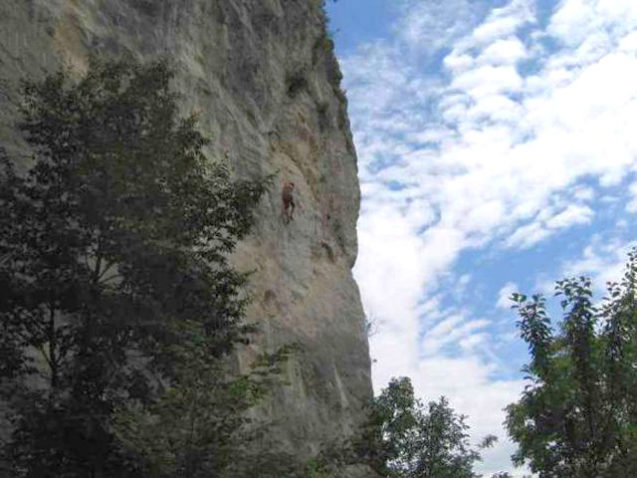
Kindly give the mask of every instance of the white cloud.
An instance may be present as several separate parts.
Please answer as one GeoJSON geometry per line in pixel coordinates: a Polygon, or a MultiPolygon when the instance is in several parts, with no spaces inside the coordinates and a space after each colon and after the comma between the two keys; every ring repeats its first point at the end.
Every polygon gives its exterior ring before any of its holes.
{"type": "Polygon", "coordinates": [[[539,243],[551,235],[551,232],[540,224],[541,223],[533,222],[519,228],[510,236],[506,242],[507,247],[522,249],[527,249],[539,243]]]}
{"type": "Polygon", "coordinates": [[[562,275],[565,277],[578,277],[583,275],[591,278],[598,298],[602,297],[606,291],[606,284],[609,282],[619,282],[622,278],[627,257],[628,252],[637,244],[635,241],[625,242],[615,239],[600,236],[596,236],[583,250],[577,259],[566,261],[562,266],[562,275]]]}
{"type": "Polygon", "coordinates": [[[485,333],[479,333],[477,334],[470,335],[464,338],[459,340],[459,345],[467,352],[473,352],[476,347],[485,343],[485,341],[489,339],[489,335],[485,333]]]}
{"type": "Polygon", "coordinates": [[[437,49],[444,47],[454,40],[465,34],[478,21],[486,7],[470,0],[447,0],[443,2],[424,2],[419,0],[404,1],[401,9],[402,13],[396,25],[397,38],[408,48],[416,53],[425,54],[435,53],[437,49]]]}
{"type": "Polygon", "coordinates": [[[474,65],[474,60],[472,56],[466,53],[460,54],[455,54],[453,53],[446,56],[443,62],[446,68],[456,73],[468,70],[468,69],[474,65]]]}
{"type": "Polygon", "coordinates": [[[634,31],[637,24],[637,4],[629,0],[617,0],[613,1],[601,0],[563,0],[553,16],[547,30],[552,35],[566,45],[572,47],[577,48],[589,41],[598,39],[599,35],[604,35],[610,40],[620,39],[634,31]]]}
{"type": "Polygon", "coordinates": [[[594,214],[590,207],[570,204],[562,211],[546,221],[546,226],[550,229],[563,229],[579,224],[586,224],[590,223],[594,214]]]}
{"type": "Polygon", "coordinates": [[[573,192],[573,196],[576,200],[585,202],[586,201],[591,201],[595,196],[595,192],[593,188],[587,186],[583,186],[579,185],[581,186],[576,187],[573,192]]]}
{"type": "Polygon", "coordinates": [[[631,213],[637,213],[637,182],[633,182],[629,187],[630,199],[627,205],[626,206],[626,210],[631,213]]]}
{"type": "Polygon", "coordinates": [[[519,28],[526,24],[535,23],[535,18],[533,4],[535,3],[527,0],[512,0],[506,5],[500,8],[494,9],[481,25],[474,30],[470,39],[473,43],[481,46],[488,45],[500,39],[514,35],[519,28]]]}
{"type": "Polygon", "coordinates": [[[464,317],[460,315],[455,315],[444,320],[426,333],[420,348],[421,353],[427,356],[438,354],[446,345],[466,340],[473,336],[475,331],[482,329],[489,325],[491,322],[485,319],[465,321],[464,317]]]}
{"type": "MultiPolygon", "coordinates": [[[[383,293],[373,297],[366,297],[365,305],[380,317],[390,317],[396,312],[396,304],[402,304],[401,309],[409,310],[416,307],[422,295],[424,282],[428,275],[427,269],[423,267],[423,258],[427,253],[421,241],[415,234],[409,223],[399,212],[389,208],[380,208],[373,214],[367,214],[362,217],[359,224],[359,241],[366,246],[361,249],[357,263],[356,270],[358,281],[362,289],[368,291],[383,291],[383,293]]],[[[440,260],[445,260],[441,254],[440,260]]]]}
{"type": "Polygon", "coordinates": [[[509,65],[503,66],[484,65],[477,68],[469,70],[457,76],[451,84],[451,89],[464,91],[475,100],[495,94],[504,93],[512,93],[517,91],[521,88],[523,83],[521,78],[514,67],[509,65]]]}
{"type": "Polygon", "coordinates": [[[496,305],[499,308],[509,310],[512,304],[510,298],[512,294],[519,291],[519,288],[517,284],[513,282],[507,282],[500,290],[498,294],[498,299],[496,305]]]}
{"type": "Polygon", "coordinates": [[[590,207],[576,204],[570,204],[558,213],[552,214],[552,208],[548,207],[538,212],[533,221],[520,227],[507,239],[505,243],[507,247],[523,249],[527,249],[543,241],[560,230],[569,228],[576,225],[588,224],[593,220],[594,212],[590,207]]]}
{"type": "Polygon", "coordinates": [[[464,274],[459,278],[458,282],[460,286],[465,287],[471,280],[471,275],[469,274],[464,274]]]}
{"type": "Polygon", "coordinates": [[[483,63],[497,65],[507,65],[514,64],[527,56],[526,48],[522,42],[516,37],[515,37],[498,40],[487,47],[480,55],[477,60],[478,63],[483,63]]]}

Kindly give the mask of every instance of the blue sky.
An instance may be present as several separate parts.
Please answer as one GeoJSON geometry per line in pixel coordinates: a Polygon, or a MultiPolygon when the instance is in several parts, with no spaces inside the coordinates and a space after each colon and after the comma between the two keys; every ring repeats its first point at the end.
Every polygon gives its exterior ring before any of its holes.
{"type": "Polygon", "coordinates": [[[637,4],[632,0],[341,0],[328,4],[330,26],[341,63],[357,151],[363,200],[359,228],[360,253],[355,270],[367,315],[376,323],[377,332],[370,338],[375,389],[380,390],[392,376],[410,375],[419,395],[426,400],[448,395],[455,410],[468,415],[475,439],[492,432],[500,437],[499,445],[485,454],[480,470],[487,474],[505,469],[520,477],[525,470],[514,470],[508,460],[513,448],[502,428],[503,406],[517,399],[524,385],[520,370],[527,357],[526,346],[517,338],[514,316],[505,297],[514,291],[551,293],[554,281],[568,275],[591,275],[601,296],[606,281],[619,277],[626,252],[634,242],[637,199],[637,4]]]}

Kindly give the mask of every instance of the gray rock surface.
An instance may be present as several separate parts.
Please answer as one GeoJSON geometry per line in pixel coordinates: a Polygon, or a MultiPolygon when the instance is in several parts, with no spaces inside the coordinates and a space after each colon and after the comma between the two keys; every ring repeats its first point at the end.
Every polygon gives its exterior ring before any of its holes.
{"type": "Polygon", "coordinates": [[[362,416],[362,408],[371,396],[370,363],[360,297],[351,272],[357,253],[356,225],[360,199],[356,160],[338,68],[326,30],[326,21],[320,0],[0,0],[0,142],[16,155],[25,150],[14,130],[20,78],[35,77],[64,65],[79,73],[86,69],[89,50],[116,56],[128,51],[141,60],[168,54],[178,72],[175,86],[182,95],[182,113],[199,112],[201,130],[211,138],[210,158],[228,157],[238,177],[262,177],[274,174],[274,183],[260,205],[258,222],[252,235],[242,243],[234,259],[240,269],[254,271],[250,291],[254,298],[248,318],[261,326],[264,332],[251,349],[237,357],[241,366],[257,351],[295,341],[303,348],[286,368],[288,384],[259,412],[273,420],[277,428],[274,441],[301,454],[313,453],[326,441],[350,432],[362,416]],[[283,180],[295,181],[300,208],[289,225],[282,221],[280,188],[283,180]]]}

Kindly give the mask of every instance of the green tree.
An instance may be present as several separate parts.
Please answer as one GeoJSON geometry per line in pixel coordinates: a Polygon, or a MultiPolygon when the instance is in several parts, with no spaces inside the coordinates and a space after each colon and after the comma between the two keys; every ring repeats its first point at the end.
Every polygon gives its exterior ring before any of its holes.
{"type": "Polygon", "coordinates": [[[509,405],[506,425],[510,435],[519,447],[512,460],[519,465],[526,462],[541,478],[564,477],[637,477],[637,348],[637,305],[635,299],[636,287],[637,255],[634,250],[629,256],[625,274],[621,282],[608,284],[608,295],[598,308],[593,304],[591,282],[588,278],[582,277],[557,282],[556,291],[561,300],[564,316],[556,333],[546,310],[546,300],[538,294],[529,299],[520,293],[511,296],[520,317],[518,324],[522,338],[528,343],[531,360],[524,370],[530,382],[517,403],[509,405]]]}
{"type": "MultiPolygon", "coordinates": [[[[361,455],[366,458],[374,470],[382,476],[402,478],[472,478],[480,476],[473,471],[474,464],[480,460],[480,453],[469,445],[468,427],[465,422],[466,417],[456,414],[444,396],[438,402],[431,402],[425,407],[415,396],[409,378],[391,379],[387,388],[373,401],[369,423],[365,428],[360,441],[355,445],[361,455]]],[[[497,440],[494,436],[487,436],[483,442],[482,448],[490,446],[497,440]]]]}
{"type": "Polygon", "coordinates": [[[114,410],[132,400],[148,403],[164,380],[174,379],[180,369],[174,346],[188,338],[179,324],[193,322],[202,330],[208,354],[222,358],[248,330],[241,321],[246,301],[241,292],[247,278],[230,267],[226,257],[250,228],[253,210],[263,190],[263,182],[233,181],[225,165],[209,161],[202,150],[208,141],[196,130],[196,117],[178,119],[176,97],[170,88],[172,72],[164,60],[144,66],[131,61],[103,62],[92,59],[87,75],[74,83],[64,71],[46,77],[42,82],[25,82],[21,129],[33,152],[32,166],[25,175],[17,173],[5,153],[0,152],[4,172],[0,177],[0,284],[2,288],[0,311],[1,392],[10,405],[13,434],[2,450],[16,477],[80,477],[125,476],[126,459],[122,461],[112,423],[114,410]]]}
{"type": "Polygon", "coordinates": [[[254,444],[255,430],[259,425],[245,413],[257,404],[274,385],[280,385],[280,367],[295,348],[290,346],[281,348],[275,354],[263,354],[254,361],[248,373],[239,374],[230,370],[227,362],[211,356],[207,347],[205,332],[198,323],[182,323],[184,342],[170,346],[176,359],[176,372],[156,401],[149,405],[139,401],[129,401],[116,409],[114,430],[131,460],[142,465],[137,478],[201,478],[213,476],[252,476],[262,463],[250,463],[251,449],[254,444]],[[237,462],[241,464],[245,474],[239,474],[237,462]]]}

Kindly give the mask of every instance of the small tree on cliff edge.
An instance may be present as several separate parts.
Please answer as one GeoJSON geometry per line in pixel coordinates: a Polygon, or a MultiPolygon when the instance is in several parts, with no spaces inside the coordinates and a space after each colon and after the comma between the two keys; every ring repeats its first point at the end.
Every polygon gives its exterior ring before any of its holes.
{"type": "Polygon", "coordinates": [[[241,323],[245,300],[239,295],[247,277],[231,269],[225,257],[249,230],[253,209],[264,189],[261,183],[232,181],[224,164],[211,164],[201,151],[207,141],[195,128],[195,118],[177,119],[176,95],[170,90],[171,70],[163,60],[143,67],[131,61],[103,62],[92,59],[87,75],[75,84],[62,72],[24,85],[23,122],[19,125],[33,151],[33,167],[23,176],[12,168],[10,158],[0,151],[4,171],[0,180],[0,390],[9,403],[14,430],[10,441],[3,446],[4,458],[12,465],[12,477],[126,476],[125,463],[117,454],[117,441],[111,425],[115,408],[134,399],[146,403],[160,383],[155,377],[169,378],[175,374],[174,344],[182,342],[181,323],[194,323],[203,333],[204,345],[211,356],[222,357],[247,330],[241,323]]]}

